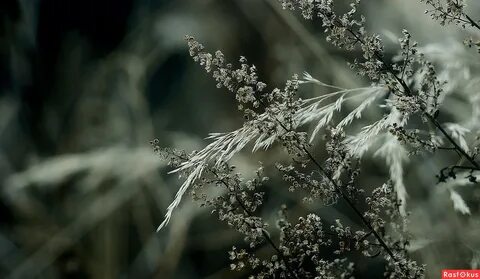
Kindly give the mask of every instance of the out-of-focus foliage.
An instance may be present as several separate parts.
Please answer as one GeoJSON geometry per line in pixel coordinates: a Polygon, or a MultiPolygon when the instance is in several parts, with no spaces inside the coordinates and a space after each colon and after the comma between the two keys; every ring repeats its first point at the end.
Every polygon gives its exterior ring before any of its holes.
{"type": "MultiPolygon", "coordinates": [[[[2,218],[0,229],[0,278],[238,278],[244,275],[230,270],[227,251],[242,242],[242,237],[219,222],[208,211],[199,209],[198,204],[185,199],[167,228],[159,233],[154,232],[181,183],[174,177],[167,174],[167,169],[150,149],[149,141],[156,136],[162,146],[179,147],[190,150],[203,148],[206,144],[202,139],[212,132],[225,132],[237,129],[243,120],[230,96],[215,88],[215,84],[190,60],[184,38],[188,34],[231,57],[245,56],[254,64],[265,82],[278,87],[293,74],[306,71],[326,83],[351,88],[369,85],[345,65],[353,54],[341,51],[324,42],[324,33],[315,22],[303,22],[299,16],[284,11],[276,0],[100,0],[69,1],[53,0],[8,0],[0,2],[0,207],[2,218]]],[[[479,188],[467,179],[438,184],[435,176],[444,166],[441,162],[457,160],[456,156],[446,152],[403,162],[403,183],[409,195],[407,201],[413,238],[410,249],[419,261],[427,264],[428,275],[435,278],[444,267],[468,268],[480,266],[479,188]]],[[[407,28],[429,59],[436,64],[440,78],[448,80],[447,90],[453,92],[441,115],[444,122],[461,123],[461,127],[452,124],[449,129],[461,139],[464,132],[470,141],[477,136],[479,109],[478,87],[479,57],[475,49],[464,48],[461,41],[479,34],[453,26],[441,27],[422,12],[427,8],[418,1],[392,0],[367,0],[360,5],[370,30],[380,33],[387,45],[386,54],[394,57],[402,28],[407,28]]],[[[325,208],[318,204],[302,204],[300,196],[292,195],[280,179],[274,177],[265,192],[268,198],[262,209],[265,219],[272,220],[281,203],[296,204],[290,214],[301,217],[305,212],[318,211],[321,218],[332,222],[340,216],[349,226],[355,224],[345,207],[325,208]]],[[[391,151],[385,146],[363,162],[362,185],[379,186],[392,170],[383,165],[391,151]]],[[[267,166],[287,158],[279,152],[236,155],[233,162],[241,172],[251,173],[260,159],[267,166]]],[[[355,276],[359,278],[378,278],[383,274],[382,263],[359,260],[355,276]]],[[[315,85],[300,89],[304,97],[318,96],[323,92],[315,85]]],[[[469,1],[469,13],[480,16],[480,3],[469,1]]],[[[379,114],[377,109],[363,112],[365,119],[375,119],[379,114]]],[[[345,113],[355,108],[357,104],[346,104],[345,113]]]]}

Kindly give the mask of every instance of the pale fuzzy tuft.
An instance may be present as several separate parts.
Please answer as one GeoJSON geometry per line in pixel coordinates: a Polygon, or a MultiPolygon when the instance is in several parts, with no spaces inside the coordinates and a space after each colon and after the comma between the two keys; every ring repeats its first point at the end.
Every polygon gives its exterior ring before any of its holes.
{"type": "Polygon", "coordinates": [[[359,88],[347,89],[327,84],[314,78],[309,73],[304,72],[303,80],[299,81],[302,83],[311,83],[326,88],[335,89],[336,91],[313,98],[304,101],[305,106],[299,111],[298,115],[299,123],[304,124],[315,121],[318,122],[317,123],[310,137],[310,142],[313,142],[320,130],[330,123],[335,113],[340,111],[344,103],[360,99],[362,100],[360,104],[343,119],[338,123],[336,128],[339,129],[343,128],[353,122],[353,120],[361,118],[363,111],[367,108],[380,96],[386,94],[386,87],[376,86],[365,87],[359,88]]]}
{"type": "Polygon", "coordinates": [[[398,199],[401,203],[399,210],[402,216],[406,216],[406,200],[408,196],[404,183],[403,178],[404,173],[403,170],[403,163],[408,160],[408,153],[404,146],[400,144],[394,136],[390,134],[386,134],[385,137],[386,137],[385,141],[379,149],[375,152],[375,156],[379,156],[385,159],[387,164],[389,168],[390,177],[393,183],[398,199]]]}
{"type": "Polygon", "coordinates": [[[445,123],[445,127],[448,132],[449,130],[449,132],[453,139],[457,141],[461,148],[467,152],[469,152],[469,147],[465,138],[466,134],[470,132],[470,130],[456,123],[445,123]]]}
{"type": "Polygon", "coordinates": [[[176,194],[174,201],[168,206],[164,221],[161,223],[157,229],[157,233],[159,231],[168,224],[172,216],[173,212],[178,206],[180,203],[183,196],[191,184],[193,184],[195,180],[199,178],[201,175],[204,169],[204,165],[199,165],[190,173],[176,194]]]}
{"type": "Polygon", "coordinates": [[[461,213],[465,215],[470,215],[471,213],[470,209],[469,208],[463,198],[454,190],[450,189],[450,199],[452,200],[454,208],[456,211],[461,213]]]}
{"type": "Polygon", "coordinates": [[[348,137],[345,141],[351,153],[359,157],[363,156],[364,153],[369,149],[371,145],[375,143],[379,135],[387,129],[393,124],[397,122],[398,118],[398,113],[396,110],[392,110],[391,113],[385,116],[381,119],[369,125],[363,127],[359,133],[353,136],[348,137]]]}
{"type": "Polygon", "coordinates": [[[473,253],[472,259],[470,265],[471,268],[474,269],[479,269],[480,267],[480,251],[475,250],[473,253]]]}
{"type": "MultiPolygon", "coordinates": [[[[284,132],[281,127],[276,131],[270,134],[262,133],[257,129],[257,122],[264,121],[268,121],[268,115],[264,113],[257,116],[257,119],[247,122],[240,128],[234,131],[227,133],[212,133],[205,139],[212,140],[212,142],[170,173],[180,173],[185,172],[190,173],[187,179],[182,185],[176,195],[174,200],[169,206],[164,220],[157,230],[160,230],[167,225],[175,208],[180,204],[181,200],[188,189],[200,176],[203,169],[206,164],[212,163],[217,166],[222,162],[228,161],[236,154],[245,148],[248,144],[253,143],[252,152],[270,148],[281,135],[284,132]]],[[[345,121],[341,122],[342,127],[350,124],[354,119],[361,117],[361,112],[379,96],[385,93],[384,87],[365,87],[367,88],[344,89],[317,97],[306,99],[301,101],[300,108],[293,117],[294,129],[311,123],[316,123],[316,127],[312,135],[311,141],[323,126],[328,124],[332,119],[334,112],[339,111],[343,103],[354,98],[362,97],[366,98],[364,102],[347,116],[345,121]],[[326,103],[333,98],[338,98],[332,103],[326,103]]]]}

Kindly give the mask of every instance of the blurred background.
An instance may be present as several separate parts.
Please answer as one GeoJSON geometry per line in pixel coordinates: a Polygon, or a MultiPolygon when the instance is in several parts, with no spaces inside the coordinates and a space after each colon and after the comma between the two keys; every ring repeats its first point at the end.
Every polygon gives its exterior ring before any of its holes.
{"type": "MultiPolygon", "coordinates": [[[[231,95],[215,88],[215,83],[190,59],[184,40],[185,35],[193,35],[211,51],[221,49],[232,62],[242,55],[258,67],[261,79],[272,87],[281,87],[286,79],[306,71],[323,82],[344,87],[364,86],[369,84],[351,72],[345,62],[353,56],[326,45],[318,22],[309,22],[290,12],[283,11],[276,0],[1,0],[0,8],[0,278],[245,278],[246,274],[230,271],[227,252],[232,245],[242,245],[242,237],[187,197],[165,230],[154,233],[181,182],[167,173],[169,169],[151,150],[149,141],[158,137],[161,146],[181,148],[190,151],[204,147],[207,133],[231,131],[241,126],[243,120],[231,95]]],[[[430,278],[437,278],[441,268],[467,268],[480,265],[478,207],[479,187],[461,187],[472,214],[467,217],[454,211],[447,191],[437,186],[434,176],[445,163],[456,159],[455,155],[420,155],[413,167],[407,162],[405,172],[415,247],[412,251],[417,259],[427,264],[430,278]]],[[[371,30],[381,33],[387,45],[387,55],[392,56],[398,51],[396,39],[406,27],[422,45],[427,45],[447,78],[473,80],[478,70],[478,55],[460,44],[469,32],[455,28],[443,28],[423,14],[425,7],[413,0],[367,0],[361,5],[371,30]]],[[[282,203],[291,204],[296,216],[313,210],[327,220],[343,218],[354,227],[356,222],[346,208],[301,204],[301,196],[290,195],[278,177],[266,189],[268,200],[261,211],[274,230],[274,216],[282,203]]],[[[469,94],[475,93],[460,81],[452,85],[456,93],[445,115],[445,121],[469,121],[473,110],[469,94]]],[[[235,164],[248,176],[261,159],[267,167],[272,161],[287,160],[280,147],[254,156],[246,151],[235,158],[235,164]]],[[[389,177],[384,162],[372,157],[364,163],[363,185],[379,186],[389,177]]],[[[381,260],[357,261],[357,278],[380,278],[383,272],[381,260]]],[[[306,97],[322,94],[322,89],[306,86],[300,92],[306,97]]],[[[471,2],[470,9],[480,17],[480,4],[471,2]]],[[[372,111],[365,121],[378,117],[380,111],[372,111]]]]}

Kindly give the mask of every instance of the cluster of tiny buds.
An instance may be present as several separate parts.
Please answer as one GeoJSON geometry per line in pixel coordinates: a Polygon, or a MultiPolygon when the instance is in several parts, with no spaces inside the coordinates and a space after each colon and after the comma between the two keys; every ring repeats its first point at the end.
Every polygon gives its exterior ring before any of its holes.
{"type": "Polygon", "coordinates": [[[436,150],[438,148],[436,144],[430,139],[425,139],[420,136],[421,131],[417,129],[411,130],[406,130],[403,126],[396,124],[398,123],[394,123],[390,126],[389,131],[392,135],[396,136],[398,141],[403,144],[409,144],[413,149],[412,154],[414,154],[421,150],[425,150],[432,151],[436,150]]]}
{"type": "MultiPolygon", "coordinates": [[[[187,35],[190,54],[214,79],[218,88],[225,88],[235,96],[239,110],[243,112],[246,120],[242,128],[230,133],[213,135],[214,142],[197,153],[187,154],[181,151],[160,149],[158,140],[151,141],[155,151],[166,158],[188,178],[182,189],[190,188],[194,199],[202,201],[202,205],[210,207],[219,219],[243,235],[247,249],[233,247],[229,254],[232,270],[239,271],[249,268],[255,273],[254,278],[349,278],[353,271],[353,264],[338,257],[356,250],[369,257],[384,256],[391,278],[422,278],[425,269],[409,258],[405,247],[408,242],[408,235],[391,236],[386,233],[389,228],[404,233],[403,215],[399,213],[402,199],[397,197],[399,184],[392,176],[391,181],[375,189],[365,198],[365,191],[356,182],[359,175],[359,154],[349,145],[341,125],[326,129],[326,157],[319,161],[310,153],[312,137],[299,128],[311,121],[319,121],[315,131],[321,131],[332,122],[333,113],[324,106],[311,105],[296,96],[300,82],[296,76],[286,82],[285,88],[266,91],[266,84],[259,80],[255,66],[248,63],[246,57],[240,57],[238,67],[227,62],[222,52],[207,53],[199,42],[187,35]],[[293,164],[274,164],[291,191],[300,191],[304,196],[304,202],[320,202],[329,205],[345,200],[366,226],[355,231],[338,220],[329,226],[316,214],[310,213],[293,221],[286,217],[286,207],[282,207],[277,223],[280,239],[273,239],[268,230],[268,224],[259,213],[265,197],[261,189],[263,184],[268,183],[268,177],[263,176],[263,167],[259,168],[254,179],[244,181],[227,162],[250,143],[255,143],[254,151],[269,147],[277,141],[285,148],[293,164]],[[271,255],[260,257],[254,252],[262,245],[271,245],[271,255]],[[326,259],[323,252],[324,245],[334,250],[335,259],[326,259]],[[213,196],[205,190],[212,185],[224,189],[213,196]],[[329,115],[324,120],[318,120],[321,114],[329,115]]],[[[353,0],[348,11],[342,15],[334,11],[334,0],[279,0],[285,9],[298,9],[306,19],[320,18],[328,40],[335,46],[347,51],[360,50],[360,55],[351,65],[356,71],[382,87],[389,89],[384,106],[393,111],[360,133],[369,141],[388,130],[402,143],[410,145],[414,151],[435,150],[441,145],[433,134],[428,138],[419,130],[407,130],[407,122],[411,115],[419,116],[425,121],[437,118],[443,83],[438,80],[435,68],[418,50],[418,46],[408,31],[403,30],[398,56],[390,64],[384,56],[384,45],[379,35],[366,33],[364,16],[358,14],[359,0],[353,0]]],[[[423,0],[435,8],[430,14],[443,22],[465,23],[464,2],[459,0],[423,0]]],[[[339,112],[343,100],[350,98],[346,89],[342,96],[337,92],[328,95],[337,97],[338,106],[330,106],[339,112]]],[[[439,180],[456,177],[455,167],[440,171],[439,180]]],[[[360,116],[360,109],[351,120],[341,123],[349,123],[360,116]]],[[[467,177],[472,182],[477,182],[473,172],[467,177]]],[[[404,175],[400,166],[397,172],[400,178],[404,175]]],[[[463,131],[457,127],[457,134],[462,135],[463,131]]]]}
{"type": "Polygon", "coordinates": [[[425,14],[429,15],[434,19],[439,21],[441,25],[444,25],[452,23],[461,25],[465,28],[468,23],[465,19],[464,9],[465,5],[464,0],[419,0],[432,8],[425,10],[425,14]]]}

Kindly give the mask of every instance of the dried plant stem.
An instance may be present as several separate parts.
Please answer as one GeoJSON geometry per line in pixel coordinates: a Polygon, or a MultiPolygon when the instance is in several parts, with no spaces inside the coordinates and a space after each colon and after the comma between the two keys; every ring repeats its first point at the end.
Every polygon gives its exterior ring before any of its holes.
{"type": "Polygon", "coordinates": [[[469,16],[466,13],[465,16],[471,25],[479,30],[480,30],[480,25],[474,20],[469,16]]]}
{"type": "Polygon", "coordinates": [[[377,231],[373,227],[367,219],[363,215],[360,211],[355,205],[353,201],[346,195],[332,178],[328,176],[323,168],[305,147],[304,150],[310,159],[321,171],[326,176],[330,183],[334,186],[335,190],[347,203],[354,211],[360,218],[364,224],[370,231],[375,237],[383,248],[396,263],[396,258],[391,250],[377,231]]]}
{"type": "MultiPolygon", "coordinates": [[[[262,228],[262,235],[263,237],[266,241],[276,252],[283,262],[284,262],[287,269],[288,273],[290,273],[293,277],[298,279],[297,275],[290,266],[289,263],[281,251],[274,242],[268,234],[262,228]]],[[[245,213],[250,217],[254,216],[252,212],[245,206],[236,193],[235,194],[235,199],[245,213]]],[[[228,189],[229,189],[228,183],[222,178],[213,170],[210,169],[209,171],[218,178],[221,183],[228,189]]]]}
{"type": "Polygon", "coordinates": [[[480,165],[475,161],[473,157],[468,154],[463,148],[459,146],[456,142],[440,124],[434,117],[429,114],[426,114],[429,119],[441,132],[454,147],[459,153],[463,155],[463,157],[471,163],[476,169],[480,169],[480,165]]]}
{"type": "MultiPolygon", "coordinates": [[[[475,161],[473,157],[468,154],[447,132],[436,119],[435,117],[430,114],[426,112],[424,107],[422,104],[422,108],[429,121],[437,128],[454,147],[455,150],[459,153],[476,168],[479,169],[480,165],[475,161]]],[[[383,64],[386,71],[392,75],[399,83],[402,87],[408,96],[412,96],[413,93],[409,86],[406,84],[404,80],[397,76],[390,65],[385,61],[380,53],[375,52],[375,56],[379,62],[383,64]]],[[[364,40],[354,31],[342,24],[339,20],[335,21],[338,25],[338,27],[347,28],[347,31],[361,44],[365,44],[364,40]]],[[[478,26],[480,31],[480,26],[477,24],[470,18],[466,15],[472,23],[472,25],[475,24],[474,26],[478,26]]]]}
{"type": "MultiPolygon", "coordinates": [[[[474,27],[480,30],[480,25],[467,14],[465,13],[463,13],[463,14],[468,21],[472,26],[473,27],[474,27]]],[[[456,3],[455,6],[460,9],[461,9],[461,6],[456,3]]]]}
{"type": "MultiPolygon", "coordinates": [[[[373,227],[367,219],[363,215],[360,210],[356,207],[354,203],[341,189],[335,181],[324,169],[321,165],[304,145],[299,144],[298,148],[304,152],[312,162],[328,180],[334,187],[335,191],[339,194],[341,198],[345,200],[347,203],[360,218],[362,222],[373,234],[383,248],[392,259],[396,263],[396,258],[394,254],[377,231],[373,227]]],[[[275,121],[287,132],[292,131],[289,129],[275,116],[275,121]]],[[[257,97],[262,107],[267,108],[266,104],[261,99],[257,97]]]]}
{"type": "MultiPolygon", "coordinates": [[[[280,258],[285,264],[287,270],[293,277],[297,279],[299,278],[290,266],[286,258],[278,247],[274,242],[267,232],[262,229],[262,235],[265,240],[275,251],[280,258]]],[[[246,214],[250,217],[253,217],[254,215],[243,203],[235,192],[235,200],[246,214]]],[[[228,191],[230,191],[228,183],[213,169],[209,168],[208,171],[214,175],[218,180],[221,183],[225,186],[228,191]]],[[[174,156],[183,161],[187,161],[188,158],[175,154],[171,154],[174,156]]],[[[234,185],[236,189],[238,185],[234,185]]],[[[252,224],[247,224],[250,226],[252,224]]]]}

